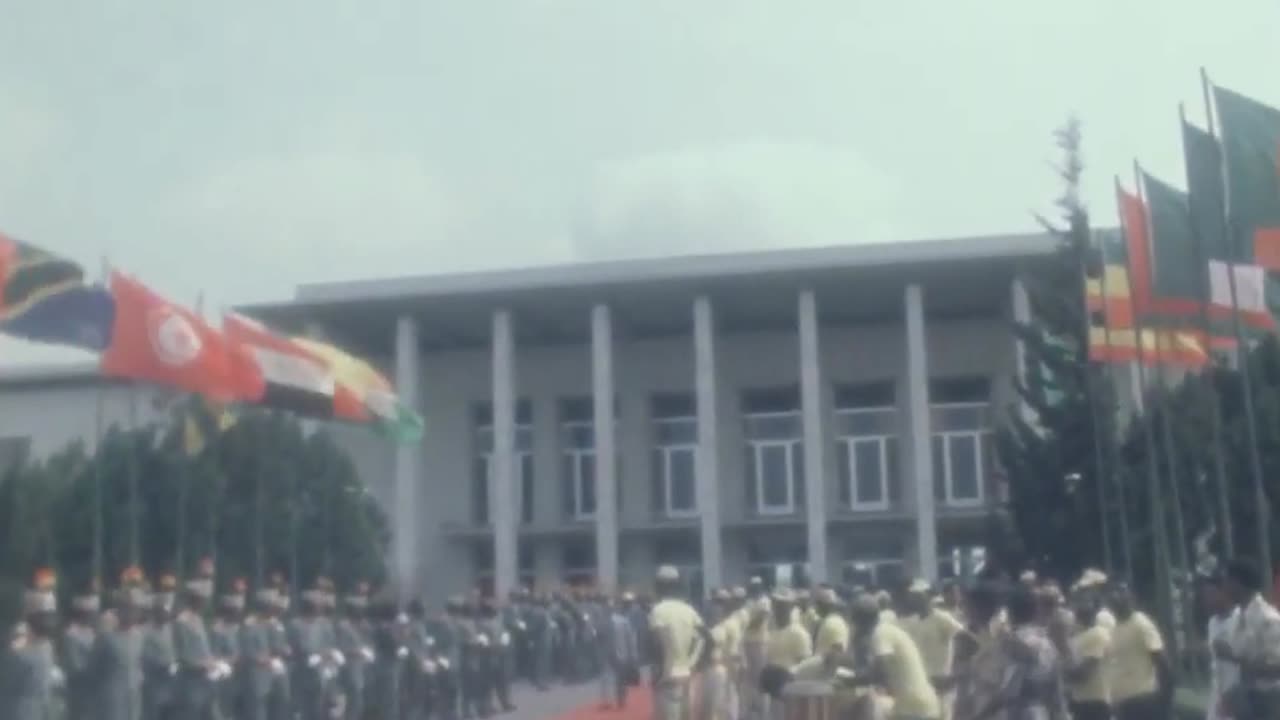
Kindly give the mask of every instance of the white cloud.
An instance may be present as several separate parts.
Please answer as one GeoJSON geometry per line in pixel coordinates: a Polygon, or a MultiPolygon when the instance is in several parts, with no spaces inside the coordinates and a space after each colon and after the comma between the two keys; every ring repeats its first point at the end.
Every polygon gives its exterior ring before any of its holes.
{"type": "Polygon", "coordinates": [[[758,141],[728,144],[713,148],[671,151],[637,157],[606,168],[589,190],[575,235],[575,251],[583,259],[720,252],[781,246],[818,245],[891,240],[900,209],[899,190],[894,177],[870,165],[852,148],[811,143],[758,141]]]}

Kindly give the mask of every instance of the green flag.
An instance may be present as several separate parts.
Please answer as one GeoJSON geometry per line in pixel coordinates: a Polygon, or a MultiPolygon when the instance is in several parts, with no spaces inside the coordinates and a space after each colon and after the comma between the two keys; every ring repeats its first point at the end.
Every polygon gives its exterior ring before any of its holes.
{"type": "Polygon", "coordinates": [[[1221,146],[1213,135],[1183,121],[1183,139],[1188,190],[1189,209],[1204,260],[1231,260],[1230,249],[1224,234],[1225,200],[1223,191],[1221,146]]]}
{"type": "Polygon", "coordinates": [[[1191,226],[1188,199],[1185,193],[1144,172],[1143,179],[1149,216],[1150,270],[1152,279],[1153,311],[1157,316],[1165,317],[1199,314],[1206,293],[1207,264],[1199,262],[1194,233],[1191,226]]]}
{"type": "Polygon", "coordinates": [[[1280,270],[1280,110],[1226,89],[1214,87],[1214,97],[1221,129],[1226,175],[1226,190],[1232,228],[1233,244],[1240,260],[1250,260],[1271,270],[1280,270]]]}

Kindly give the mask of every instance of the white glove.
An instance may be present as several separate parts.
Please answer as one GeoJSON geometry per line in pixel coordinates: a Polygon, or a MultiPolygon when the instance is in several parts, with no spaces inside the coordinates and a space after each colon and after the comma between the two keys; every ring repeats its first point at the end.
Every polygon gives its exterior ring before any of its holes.
{"type": "Polygon", "coordinates": [[[431,637],[427,637],[426,640],[426,646],[429,648],[434,647],[435,643],[435,639],[431,637]]]}
{"type": "Polygon", "coordinates": [[[361,647],[361,653],[366,662],[373,662],[375,658],[375,655],[372,649],[368,647],[361,647]]]}
{"type": "Polygon", "coordinates": [[[521,631],[525,631],[526,629],[526,624],[522,621],[517,621],[516,626],[517,629],[521,631]]]}
{"type": "Polygon", "coordinates": [[[272,658],[269,664],[272,673],[278,676],[284,676],[286,669],[284,663],[278,658],[272,658]]]}
{"type": "Polygon", "coordinates": [[[436,670],[437,665],[430,660],[424,660],[422,663],[422,669],[424,673],[429,674],[433,674],[436,670]]]}
{"type": "Polygon", "coordinates": [[[171,663],[168,668],[168,672],[170,676],[174,676],[178,674],[179,667],[177,663],[171,663]]]}
{"type": "Polygon", "coordinates": [[[321,660],[320,656],[317,654],[311,654],[307,660],[308,667],[312,668],[316,667],[320,664],[321,660]]]}
{"type": "Polygon", "coordinates": [[[60,687],[65,683],[65,676],[61,669],[55,666],[50,669],[50,680],[53,686],[60,687]]]}
{"type": "Polygon", "coordinates": [[[409,653],[408,649],[402,646],[397,649],[396,654],[396,658],[403,659],[408,657],[409,653]]]}
{"type": "Polygon", "coordinates": [[[510,634],[503,632],[499,639],[499,644],[504,647],[510,645],[510,634]]]}
{"type": "Polygon", "coordinates": [[[438,663],[440,668],[444,670],[448,670],[450,668],[450,664],[447,658],[438,658],[438,663]]]}
{"type": "Polygon", "coordinates": [[[489,644],[489,639],[487,635],[482,633],[477,636],[477,644],[483,647],[487,647],[489,644]]]}
{"type": "Polygon", "coordinates": [[[339,651],[335,649],[331,651],[331,656],[333,661],[336,665],[341,666],[345,665],[346,660],[344,655],[339,651]]]}
{"type": "Polygon", "coordinates": [[[405,625],[409,623],[409,617],[404,613],[400,613],[396,616],[395,620],[396,624],[405,625]]]}

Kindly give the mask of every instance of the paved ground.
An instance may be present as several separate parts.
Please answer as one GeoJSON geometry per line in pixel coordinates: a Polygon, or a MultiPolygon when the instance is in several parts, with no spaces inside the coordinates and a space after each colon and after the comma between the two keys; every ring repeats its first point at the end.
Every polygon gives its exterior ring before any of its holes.
{"type": "Polygon", "coordinates": [[[520,684],[514,687],[512,702],[518,707],[514,712],[495,715],[495,717],[523,720],[556,720],[570,715],[584,707],[591,706],[598,702],[598,686],[595,682],[572,685],[553,685],[547,692],[538,692],[528,685],[520,684]]]}

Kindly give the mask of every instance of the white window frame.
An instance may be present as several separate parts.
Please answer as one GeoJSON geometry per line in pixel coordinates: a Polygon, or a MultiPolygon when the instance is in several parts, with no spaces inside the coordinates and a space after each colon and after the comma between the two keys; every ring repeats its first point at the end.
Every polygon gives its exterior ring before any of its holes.
{"type": "Polygon", "coordinates": [[[571,420],[560,423],[561,451],[561,461],[569,466],[573,475],[572,490],[572,504],[570,520],[584,522],[594,521],[596,517],[596,508],[587,513],[583,511],[584,499],[586,494],[585,489],[588,483],[592,486],[595,503],[598,509],[599,498],[594,487],[596,481],[595,464],[599,461],[595,444],[595,435],[594,420],[571,420]],[[568,446],[566,439],[573,429],[588,428],[592,433],[592,446],[589,448],[568,446]],[[592,472],[585,473],[583,469],[587,458],[591,459],[592,472]]]}
{"type": "MultiPolygon", "coordinates": [[[[931,436],[942,439],[942,455],[944,476],[942,486],[944,491],[943,504],[949,507],[962,508],[982,507],[986,501],[987,459],[984,455],[988,440],[993,433],[988,427],[958,430],[933,431],[931,436]],[[954,439],[971,439],[975,446],[975,461],[976,497],[956,497],[954,490],[951,444],[954,439]]],[[[932,403],[931,411],[950,409],[977,409],[983,411],[984,417],[991,404],[984,402],[932,403]]]]}
{"type": "MultiPolygon", "coordinates": [[[[523,512],[523,503],[526,484],[534,481],[532,476],[527,477],[524,471],[526,459],[530,461],[531,468],[536,474],[536,464],[532,460],[534,455],[532,447],[521,448],[518,440],[522,433],[526,433],[530,440],[531,445],[533,429],[532,423],[517,423],[515,427],[515,450],[513,456],[516,519],[519,524],[526,524],[523,512]]],[[[494,429],[492,424],[485,424],[476,426],[475,433],[478,438],[488,434],[491,449],[477,453],[477,457],[484,463],[485,469],[486,495],[489,505],[484,510],[485,525],[492,525],[491,506],[494,489],[495,453],[492,448],[494,440],[494,429]]],[[[536,518],[536,506],[534,514],[536,518]]]]}
{"type": "Polygon", "coordinates": [[[849,505],[851,509],[864,511],[887,510],[890,506],[890,448],[895,436],[884,434],[877,435],[854,435],[841,437],[839,441],[843,450],[842,455],[848,471],[848,487],[849,505]],[[864,501],[859,499],[859,481],[856,451],[857,446],[875,443],[880,457],[881,475],[879,479],[880,499],[875,501],[864,501]]]}
{"type": "MultiPolygon", "coordinates": [[[[683,519],[695,517],[699,515],[697,486],[698,478],[698,444],[694,441],[673,443],[661,443],[654,445],[659,455],[659,470],[664,491],[663,501],[665,506],[661,509],[663,516],[668,518],[683,519]],[[691,479],[693,484],[692,491],[693,507],[684,509],[673,508],[672,503],[675,496],[673,489],[675,479],[672,471],[673,457],[674,453],[688,453],[692,460],[693,475],[691,479]]],[[[671,417],[655,418],[652,422],[656,425],[669,422],[686,423],[696,423],[696,417],[671,417]]]]}
{"type": "Polygon", "coordinates": [[[750,443],[754,457],[756,496],[756,512],[762,516],[780,516],[794,514],[797,510],[797,479],[794,472],[795,462],[794,453],[802,452],[801,441],[797,439],[789,440],[776,439],[772,440],[752,440],[750,443]],[[785,451],[786,485],[787,503],[780,505],[766,505],[765,488],[766,480],[764,468],[763,456],[767,449],[780,448],[785,451]]]}

